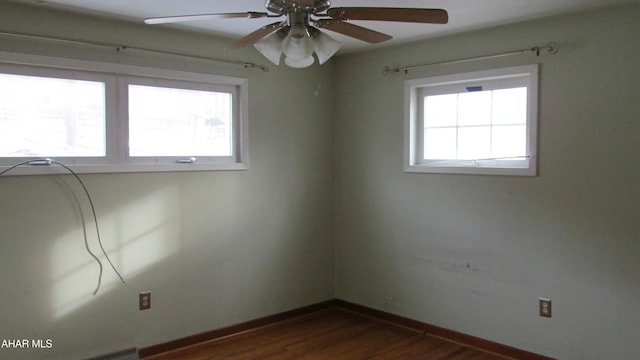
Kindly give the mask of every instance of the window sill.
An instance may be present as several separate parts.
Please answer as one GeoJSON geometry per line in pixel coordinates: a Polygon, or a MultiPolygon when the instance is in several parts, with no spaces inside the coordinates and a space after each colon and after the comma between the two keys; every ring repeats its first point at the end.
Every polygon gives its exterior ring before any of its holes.
{"type": "MultiPolygon", "coordinates": [[[[93,164],[68,164],[63,160],[58,160],[76,173],[81,174],[127,173],[164,172],[182,172],[205,171],[244,171],[248,170],[247,164],[238,162],[228,163],[211,163],[207,164],[203,163],[199,164],[195,163],[189,164],[93,164]]],[[[70,174],[64,167],[55,164],[47,165],[32,165],[26,164],[15,168],[7,172],[3,176],[45,175],[53,175],[70,174]]],[[[0,173],[10,168],[10,166],[0,166],[0,173]]]]}
{"type": "Polygon", "coordinates": [[[505,168],[489,167],[467,166],[462,167],[460,166],[444,166],[422,165],[409,165],[403,170],[407,173],[428,173],[451,174],[483,175],[493,175],[516,176],[536,176],[537,172],[535,166],[524,168],[505,168]]]}

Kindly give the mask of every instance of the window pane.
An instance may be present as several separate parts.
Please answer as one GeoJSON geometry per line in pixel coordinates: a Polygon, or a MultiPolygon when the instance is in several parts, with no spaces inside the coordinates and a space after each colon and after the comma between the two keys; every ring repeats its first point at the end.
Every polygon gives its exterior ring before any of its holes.
{"type": "Polygon", "coordinates": [[[477,92],[460,93],[458,98],[459,104],[459,109],[458,126],[487,125],[491,123],[491,91],[479,91],[477,92]]]}
{"type": "Polygon", "coordinates": [[[527,87],[486,91],[476,91],[453,94],[425,96],[424,100],[425,112],[425,132],[424,159],[484,159],[500,157],[517,157],[526,155],[526,105],[527,87]]]}
{"type": "Polygon", "coordinates": [[[106,155],[105,138],[105,84],[101,82],[4,74],[0,74],[0,157],[101,157],[106,155]]]}
{"type": "Polygon", "coordinates": [[[526,156],[526,125],[517,125],[515,126],[499,126],[493,127],[492,142],[492,157],[502,158],[503,157],[511,157],[526,156]]]}
{"type": "Polygon", "coordinates": [[[404,88],[405,98],[404,136],[405,142],[404,163],[406,172],[536,176],[537,139],[538,64],[511,67],[406,80],[404,88]]]}
{"type": "Polygon", "coordinates": [[[456,159],[456,128],[437,128],[435,129],[426,129],[425,134],[424,159],[456,159]]]}
{"type": "Polygon", "coordinates": [[[440,127],[457,126],[457,94],[444,95],[428,96],[424,98],[425,120],[425,127],[440,127]]]}
{"type": "Polygon", "coordinates": [[[491,132],[491,128],[487,126],[485,127],[468,127],[459,129],[458,138],[458,159],[482,159],[491,157],[491,138],[490,140],[491,132]]]}
{"type": "Polygon", "coordinates": [[[525,86],[520,88],[503,89],[493,91],[493,124],[526,124],[527,104],[527,90],[525,86]]]}
{"type": "Polygon", "coordinates": [[[228,93],[135,85],[129,85],[129,146],[130,156],[136,157],[147,156],[155,157],[160,156],[232,156],[232,94],[228,93]]]}

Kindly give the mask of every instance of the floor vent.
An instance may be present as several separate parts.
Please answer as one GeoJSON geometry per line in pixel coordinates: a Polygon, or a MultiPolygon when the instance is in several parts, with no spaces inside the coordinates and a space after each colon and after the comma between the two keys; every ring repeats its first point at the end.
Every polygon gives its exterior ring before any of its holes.
{"type": "Polygon", "coordinates": [[[86,360],[139,360],[137,349],[132,347],[131,349],[127,349],[95,357],[90,358],[86,360]]]}

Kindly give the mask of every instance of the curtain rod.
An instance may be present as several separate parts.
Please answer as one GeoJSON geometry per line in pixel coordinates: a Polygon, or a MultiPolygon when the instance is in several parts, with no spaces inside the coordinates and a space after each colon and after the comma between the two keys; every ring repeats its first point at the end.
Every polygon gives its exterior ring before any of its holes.
{"type": "Polygon", "coordinates": [[[5,35],[23,37],[33,38],[80,44],[115,48],[116,51],[133,50],[183,57],[195,59],[243,66],[246,68],[255,68],[266,72],[270,70],[266,66],[248,62],[237,61],[220,59],[203,56],[184,54],[175,52],[125,45],[105,42],[82,40],[53,36],[13,31],[0,30],[0,35],[5,35]]]}
{"type": "Polygon", "coordinates": [[[388,66],[385,66],[382,71],[383,75],[388,75],[391,73],[405,72],[405,75],[409,71],[436,65],[443,65],[460,63],[502,57],[521,54],[528,52],[534,52],[538,57],[543,49],[549,54],[553,55],[557,53],[559,49],[559,43],[551,42],[543,47],[535,46],[531,48],[493,54],[481,56],[465,58],[456,60],[451,60],[418,65],[405,67],[392,68],[388,66]]]}

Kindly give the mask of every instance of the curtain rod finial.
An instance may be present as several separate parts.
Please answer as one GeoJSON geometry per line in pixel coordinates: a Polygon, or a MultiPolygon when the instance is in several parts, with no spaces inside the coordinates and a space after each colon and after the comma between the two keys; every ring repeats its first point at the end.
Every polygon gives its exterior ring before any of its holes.
{"type": "Polygon", "coordinates": [[[555,42],[550,42],[549,44],[548,42],[546,49],[549,54],[554,55],[559,51],[559,44],[555,42]]]}

